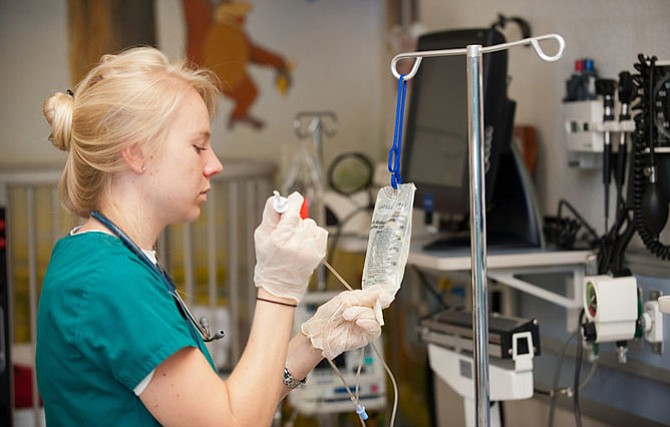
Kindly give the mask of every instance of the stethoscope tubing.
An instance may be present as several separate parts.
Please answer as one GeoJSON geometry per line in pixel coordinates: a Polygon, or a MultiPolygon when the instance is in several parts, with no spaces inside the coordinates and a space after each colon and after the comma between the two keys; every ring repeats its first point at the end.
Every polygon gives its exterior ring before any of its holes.
{"type": "Polygon", "coordinates": [[[97,220],[118,238],[126,248],[130,250],[135,255],[154,273],[158,274],[168,291],[177,302],[179,310],[189,325],[190,330],[195,339],[194,328],[201,336],[204,342],[209,342],[223,338],[224,333],[221,331],[214,335],[210,335],[208,330],[199,324],[179,295],[175,285],[168,273],[152,261],[132,240],[129,236],[108,218],[97,210],[90,211],[90,216],[97,220]]]}

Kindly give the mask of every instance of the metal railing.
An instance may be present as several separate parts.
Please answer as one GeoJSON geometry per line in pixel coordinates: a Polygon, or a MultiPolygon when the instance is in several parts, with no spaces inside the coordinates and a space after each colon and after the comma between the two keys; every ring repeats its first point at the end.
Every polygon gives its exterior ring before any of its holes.
{"type": "MultiPolygon", "coordinates": [[[[254,161],[231,161],[226,163],[221,174],[212,179],[212,187],[199,219],[192,223],[169,227],[160,238],[158,244],[158,256],[173,276],[176,284],[197,317],[208,315],[213,328],[226,330],[226,338],[208,345],[217,366],[222,373],[231,369],[240,357],[248,335],[254,300],[253,271],[255,260],[253,232],[258,223],[266,199],[271,193],[276,169],[273,163],[254,161]]],[[[53,244],[79,222],[60,206],[57,190],[61,167],[34,169],[0,170],[0,206],[6,207],[7,258],[11,346],[22,361],[33,364],[37,331],[36,316],[41,285],[53,244]]],[[[35,426],[40,425],[41,412],[35,377],[33,374],[32,389],[35,426]]]]}

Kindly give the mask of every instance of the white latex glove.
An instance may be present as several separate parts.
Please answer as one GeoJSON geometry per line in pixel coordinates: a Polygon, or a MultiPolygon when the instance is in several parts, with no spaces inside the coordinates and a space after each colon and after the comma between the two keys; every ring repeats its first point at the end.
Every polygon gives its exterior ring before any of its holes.
{"type": "Polygon", "coordinates": [[[380,299],[383,291],[380,286],[373,286],[364,290],[343,291],[339,294],[318,308],[314,315],[301,326],[302,333],[310,339],[314,348],[321,349],[324,357],[332,360],[343,352],[363,347],[373,340],[380,336],[383,319],[379,319],[381,311],[377,313],[374,307],[379,305],[386,306],[380,299]]]}
{"type": "Polygon", "coordinates": [[[295,192],[288,197],[285,210],[282,214],[277,213],[274,207],[275,196],[271,196],[266,203],[261,224],[255,231],[254,235],[256,254],[256,264],[254,272],[254,282],[257,287],[261,287],[274,296],[294,299],[296,303],[300,301],[306,290],[311,275],[326,254],[327,238],[328,233],[325,229],[318,227],[314,221],[308,218],[303,220],[300,216],[300,209],[304,199],[299,193],[295,192]]]}

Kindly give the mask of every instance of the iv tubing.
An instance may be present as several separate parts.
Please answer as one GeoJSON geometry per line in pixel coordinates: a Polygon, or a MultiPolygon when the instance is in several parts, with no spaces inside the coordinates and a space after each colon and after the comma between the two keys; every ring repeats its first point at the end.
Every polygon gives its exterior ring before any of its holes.
{"type": "MultiPolygon", "coordinates": [[[[393,403],[389,427],[393,427],[394,426],[398,405],[398,386],[393,374],[385,361],[381,353],[373,342],[370,342],[371,347],[381,362],[391,382],[393,389],[393,403]]],[[[356,396],[353,395],[345,378],[333,362],[332,360],[327,359],[333,369],[342,381],[349,396],[354,403],[358,402],[358,383],[356,387],[356,396]]],[[[322,264],[340,281],[343,286],[349,290],[354,290],[346,281],[325,259],[322,264]]],[[[365,422],[359,413],[359,418],[365,427],[365,422]]],[[[359,366],[358,374],[360,374],[360,364],[359,366]]]]}
{"type": "Polygon", "coordinates": [[[328,262],[324,260],[323,263],[328,269],[340,282],[346,288],[351,291],[355,290],[346,282],[346,281],[328,262]]]}
{"type": "Polygon", "coordinates": [[[361,422],[364,427],[366,425],[364,420],[368,418],[363,408],[363,415],[359,413],[358,407],[361,406],[358,399],[358,396],[354,395],[351,390],[346,380],[341,372],[337,367],[332,360],[327,358],[327,360],[331,366],[331,367],[339,377],[343,384],[347,393],[355,408],[361,422]]]}

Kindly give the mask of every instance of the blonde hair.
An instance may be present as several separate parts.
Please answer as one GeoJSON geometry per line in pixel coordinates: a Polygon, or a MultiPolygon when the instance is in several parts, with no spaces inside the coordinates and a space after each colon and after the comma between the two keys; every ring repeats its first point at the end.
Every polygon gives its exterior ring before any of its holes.
{"type": "Polygon", "coordinates": [[[43,112],[52,129],[49,139],[56,148],[69,152],[59,187],[62,202],[67,209],[78,216],[87,217],[91,210],[99,208],[101,197],[109,185],[112,174],[126,168],[126,164],[122,161],[121,150],[136,143],[150,154],[158,149],[183,98],[193,87],[200,95],[208,108],[210,120],[214,117],[218,92],[218,83],[214,74],[204,69],[193,69],[183,60],[171,61],[157,49],[149,47],[136,47],[114,55],[104,55],[97,66],[91,70],[76,87],[74,93],[55,93],[44,101],[43,112]]]}

